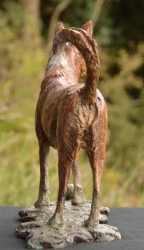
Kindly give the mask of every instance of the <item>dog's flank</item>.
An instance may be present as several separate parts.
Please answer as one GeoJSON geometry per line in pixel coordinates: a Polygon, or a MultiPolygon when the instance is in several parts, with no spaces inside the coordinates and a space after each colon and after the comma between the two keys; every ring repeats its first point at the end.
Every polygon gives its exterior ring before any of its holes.
{"type": "Polygon", "coordinates": [[[64,29],[62,23],[58,23],[56,30],[56,35],[54,39],[53,50],[49,59],[44,79],[41,85],[41,90],[36,111],[36,132],[39,143],[40,167],[40,181],[39,196],[35,205],[36,207],[48,205],[49,187],[47,181],[47,158],[50,145],[58,150],[58,163],[59,185],[58,200],[56,212],[49,223],[54,224],[63,224],[63,208],[67,190],[67,186],[71,167],[72,167],[74,176],[74,193],[73,204],[79,204],[85,201],[80,179],[80,173],[77,163],[77,159],[80,148],[84,148],[89,159],[93,174],[93,200],[89,219],[84,223],[89,227],[95,228],[98,224],[99,202],[100,182],[104,166],[107,126],[107,111],[104,99],[100,92],[97,90],[97,86],[99,78],[99,60],[97,46],[95,42],[91,37],[92,33],[92,23],[90,21],[82,26],[82,29],[70,28],[64,29]],[[86,75],[86,84],[78,84],[80,76],[86,75]]]}

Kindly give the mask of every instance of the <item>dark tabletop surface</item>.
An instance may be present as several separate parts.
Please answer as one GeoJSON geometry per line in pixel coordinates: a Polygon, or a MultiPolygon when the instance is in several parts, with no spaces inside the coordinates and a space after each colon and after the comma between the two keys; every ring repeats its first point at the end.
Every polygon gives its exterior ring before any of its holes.
{"type": "MultiPolygon", "coordinates": [[[[75,244],[65,248],[71,250],[105,250],[144,250],[144,208],[112,208],[109,217],[109,225],[118,227],[123,239],[112,242],[102,243],[83,243],[75,244]]],[[[26,241],[15,237],[15,228],[19,225],[21,221],[18,215],[19,210],[21,210],[21,207],[0,207],[0,250],[15,250],[20,249],[18,250],[26,249],[25,245],[26,241]]]]}

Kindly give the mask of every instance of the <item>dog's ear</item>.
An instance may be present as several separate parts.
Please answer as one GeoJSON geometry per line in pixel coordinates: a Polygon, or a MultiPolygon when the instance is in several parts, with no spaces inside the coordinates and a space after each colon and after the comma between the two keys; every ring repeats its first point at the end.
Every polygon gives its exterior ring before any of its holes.
{"type": "Polygon", "coordinates": [[[55,30],[55,35],[56,35],[64,29],[63,23],[62,22],[58,22],[57,26],[55,30]]]}
{"type": "Polygon", "coordinates": [[[82,27],[82,29],[86,31],[89,36],[92,37],[93,33],[93,28],[92,21],[90,20],[86,22],[82,27]]]}

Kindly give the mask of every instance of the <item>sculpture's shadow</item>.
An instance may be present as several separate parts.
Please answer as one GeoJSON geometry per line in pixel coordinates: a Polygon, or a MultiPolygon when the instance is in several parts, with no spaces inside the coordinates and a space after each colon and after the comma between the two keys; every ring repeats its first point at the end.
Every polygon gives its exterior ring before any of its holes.
{"type": "Polygon", "coordinates": [[[94,230],[91,230],[84,226],[84,220],[87,219],[90,212],[91,202],[89,201],[82,205],[76,206],[72,205],[70,201],[65,202],[64,214],[65,222],[62,227],[58,226],[52,226],[48,224],[49,219],[51,218],[54,213],[56,206],[56,202],[51,202],[49,207],[45,207],[41,209],[38,209],[34,207],[27,208],[20,210],[19,214],[22,218],[23,222],[17,227],[16,232],[18,237],[26,239],[27,244],[26,245],[27,248],[43,249],[44,248],[62,248],[69,245],[79,242],[110,241],[122,238],[117,228],[110,226],[106,224],[108,220],[108,216],[110,209],[106,207],[101,207],[99,210],[99,221],[100,223],[98,228],[94,230]]]}

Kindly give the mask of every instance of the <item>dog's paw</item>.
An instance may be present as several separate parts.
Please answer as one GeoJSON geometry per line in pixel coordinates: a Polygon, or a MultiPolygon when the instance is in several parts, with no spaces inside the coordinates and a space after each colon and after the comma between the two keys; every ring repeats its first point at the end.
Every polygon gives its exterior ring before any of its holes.
{"type": "Polygon", "coordinates": [[[43,200],[39,201],[38,199],[34,204],[35,208],[48,207],[49,205],[49,201],[47,200],[48,201],[43,200]]]}
{"type": "Polygon", "coordinates": [[[48,224],[55,227],[62,227],[64,223],[63,215],[62,217],[59,213],[55,213],[49,221],[48,224]]]}
{"type": "Polygon", "coordinates": [[[89,218],[88,219],[84,221],[84,222],[85,228],[86,226],[89,230],[93,230],[98,228],[99,224],[99,220],[93,220],[89,218]]]}
{"type": "Polygon", "coordinates": [[[72,205],[77,205],[78,206],[82,204],[84,204],[88,201],[84,198],[86,197],[79,197],[81,198],[76,199],[78,198],[73,198],[72,201],[72,205]]]}

